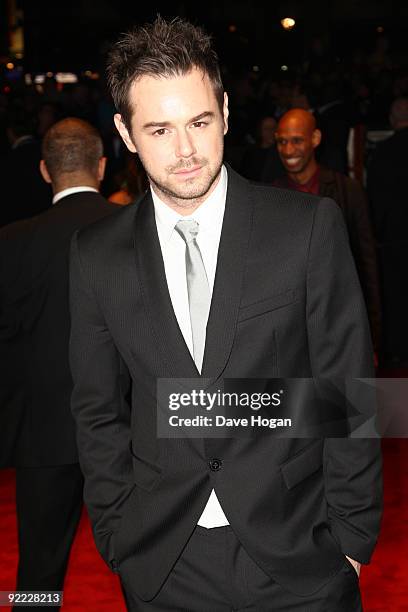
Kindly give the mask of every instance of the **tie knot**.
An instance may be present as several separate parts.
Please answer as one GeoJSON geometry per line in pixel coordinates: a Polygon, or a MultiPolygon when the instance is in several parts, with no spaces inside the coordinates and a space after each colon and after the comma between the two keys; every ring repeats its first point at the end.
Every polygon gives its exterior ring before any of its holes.
{"type": "Polygon", "coordinates": [[[196,237],[198,233],[199,229],[199,225],[197,221],[192,219],[190,220],[181,220],[176,223],[175,229],[183,239],[187,243],[192,242],[196,237]]]}

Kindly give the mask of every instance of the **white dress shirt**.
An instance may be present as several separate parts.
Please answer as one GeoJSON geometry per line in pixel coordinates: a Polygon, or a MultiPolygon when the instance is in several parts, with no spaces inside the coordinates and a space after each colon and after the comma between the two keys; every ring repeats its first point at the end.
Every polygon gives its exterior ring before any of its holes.
{"type": "MultiPolygon", "coordinates": [[[[213,291],[217,262],[218,250],[225,208],[227,185],[227,172],[223,165],[219,182],[214,190],[206,200],[189,216],[182,216],[160,200],[156,193],[151,189],[154,206],[156,223],[164,264],[167,283],[172,304],[178,324],[191,355],[193,356],[193,345],[188,296],[185,259],[185,242],[174,228],[179,220],[193,219],[199,223],[199,229],[197,238],[208,280],[211,296],[213,291]]],[[[212,490],[205,508],[198,522],[199,525],[208,528],[228,525],[229,523],[222,509],[214,490],[212,490]]]]}
{"type": "Polygon", "coordinates": [[[92,187],[88,186],[79,186],[75,187],[67,188],[61,191],[56,193],[53,197],[52,204],[56,204],[59,200],[66,196],[76,193],[83,192],[94,192],[98,193],[98,190],[92,187]]]}

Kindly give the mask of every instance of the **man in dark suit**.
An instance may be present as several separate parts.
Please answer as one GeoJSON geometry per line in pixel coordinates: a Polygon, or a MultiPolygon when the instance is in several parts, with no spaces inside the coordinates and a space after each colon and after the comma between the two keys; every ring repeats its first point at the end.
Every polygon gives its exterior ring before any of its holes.
{"type": "Polygon", "coordinates": [[[406,262],[408,254],[407,243],[408,209],[406,201],[406,154],[408,143],[408,98],[398,98],[391,104],[390,123],[395,132],[391,137],[380,143],[375,150],[367,171],[367,188],[373,217],[375,234],[379,248],[379,257],[382,286],[384,324],[382,365],[388,367],[406,367],[408,363],[408,300],[406,288],[406,262]]]}
{"type": "Polygon", "coordinates": [[[287,174],[275,180],[273,184],[278,187],[309,193],[333,199],[342,210],[348,233],[351,249],[366,302],[374,346],[377,351],[380,347],[381,325],[381,316],[380,295],[375,242],[369,212],[367,199],[363,189],[357,181],[343,174],[318,163],[316,159],[316,151],[320,146],[322,134],[316,126],[316,120],[310,112],[297,108],[289,111],[280,118],[276,134],[278,152],[287,174]]]}
{"type": "Polygon", "coordinates": [[[40,167],[43,178],[52,185],[54,195],[52,208],[39,216],[7,226],[0,231],[0,258],[1,262],[0,285],[1,308],[0,315],[0,342],[6,365],[20,386],[12,389],[6,379],[3,386],[2,425],[2,449],[9,454],[2,457],[3,465],[16,465],[16,493],[19,541],[18,590],[61,590],[70,549],[81,513],[83,480],[78,461],[73,418],[69,409],[72,383],[68,360],[68,348],[70,321],[68,291],[68,256],[71,237],[78,228],[117,210],[97,192],[104,173],[105,163],[101,138],[95,128],[82,120],[71,118],[56,123],[45,136],[40,167]]]}
{"type": "Polygon", "coordinates": [[[340,378],[372,376],[372,351],[364,304],[339,208],[329,200],[249,183],[223,164],[223,137],[227,130],[228,101],[221,82],[217,58],[206,33],[179,18],[169,23],[160,19],[126,34],[111,50],[108,68],[109,82],[118,113],[114,121],[129,150],[138,153],[148,175],[151,189],[136,207],[128,206],[107,223],[105,219],[74,235],[71,254],[71,363],[74,380],[72,408],[77,425],[79,456],[85,479],[84,491],[98,548],[106,562],[120,575],[129,610],[194,611],[269,610],[350,611],[361,610],[357,575],[360,563],[368,563],[378,532],[381,503],[381,466],[378,439],[273,438],[263,431],[248,437],[168,438],[157,433],[157,392],[162,379],[208,379],[217,387],[224,379],[290,377],[340,378]],[[127,403],[130,373],[132,396],[127,403]]]}

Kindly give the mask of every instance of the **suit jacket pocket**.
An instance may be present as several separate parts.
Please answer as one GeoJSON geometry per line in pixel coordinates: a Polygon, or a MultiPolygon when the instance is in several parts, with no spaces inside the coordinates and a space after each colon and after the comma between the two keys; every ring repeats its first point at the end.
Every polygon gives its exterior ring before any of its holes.
{"type": "Polygon", "coordinates": [[[133,471],[134,479],[137,486],[147,491],[151,491],[158,483],[162,477],[162,473],[159,468],[148,461],[136,455],[133,450],[132,443],[130,449],[132,457],[133,471]]]}
{"type": "Polygon", "coordinates": [[[244,307],[240,308],[238,323],[255,317],[288,305],[296,301],[296,294],[294,290],[288,290],[288,291],[254,303],[244,307]]]}
{"type": "Polygon", "coordinates": [[[308,477],[313,474],[321,468],[323,461],[323,440],[316,440],[280,466],[282,475],[285,483],[288,489],[291,489],[308,477]]]}

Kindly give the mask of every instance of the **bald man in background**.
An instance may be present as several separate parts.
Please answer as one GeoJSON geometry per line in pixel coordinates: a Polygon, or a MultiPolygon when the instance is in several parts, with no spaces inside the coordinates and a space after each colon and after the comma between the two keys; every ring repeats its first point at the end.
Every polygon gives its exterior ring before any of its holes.
{"type": "Polygon", "coordinates": [[[83,479],[78,462],[74,423],[70,410],[72,383],[68,360],[70,321],[68,295],[68,253],[72,235],[79,228],[113,212],[119,208],[109,203],[97,192],[105,171],[102,140],[96,129],[87,122],[69,117],[53,125],[44,137],[40,170],[45,181],[51,184],[54,195],[51,208],[41,215],[4,227],[0,233],[0,351],[14,380],[13,388],[9,385],[7,394],[0,393],[1,440],[2,456],[2,465],[16,465],[16,497],[19,543],[19,560],[16,590],[58,591],[62,590],[70,550],[81,514],[83,479]]]}
{"type": "Polygon", "coordinates": [[[351,249],[366,302],[374,348],[377,352],[380,346],[381,326],[381,312],[378,273],[375,245],[367,201],[364,191],[358,182],[338,172],[325,167],[316,162],[315,152],[322,139],[322,134],[316,126],[316,120],[310,112],[302,109],[292,109],[283,115],[279,121],[276,133],[276,142],[279,155],[286,170],[286,175],[276,180],[273,185],[281,188],[295,190],[333,199],[342,210],[347,227],[351,249]]]}

